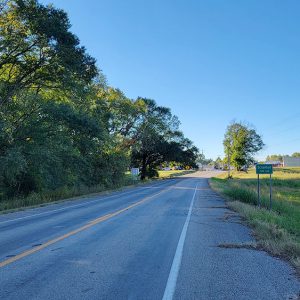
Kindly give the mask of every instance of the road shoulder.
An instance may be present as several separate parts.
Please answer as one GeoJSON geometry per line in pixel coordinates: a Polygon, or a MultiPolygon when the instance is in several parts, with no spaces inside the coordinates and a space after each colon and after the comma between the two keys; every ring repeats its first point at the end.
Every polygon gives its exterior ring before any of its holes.
{"type": "Polygon", "coordinates": [[[279,299],[298,299],[300,288],[300,284],[293,269],[285,262],[269,255],[265,252],[252,248],[255,243],[250,228],[244,225],[239,215],[228,208],[223,197],[209,189],[197,194],[185,244],[181,267],[176,288],[175,299],[279,299]]]}

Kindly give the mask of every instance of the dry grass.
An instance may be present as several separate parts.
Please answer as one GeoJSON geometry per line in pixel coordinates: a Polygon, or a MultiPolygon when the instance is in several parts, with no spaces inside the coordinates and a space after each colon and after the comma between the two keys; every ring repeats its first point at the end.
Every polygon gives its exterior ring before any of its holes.
{"type": "MultiPolygon", "coordinates": [[[[120,189],[120,188],[131,185],[138,185],[146,183],[152,180],[147,180],[143,182],[136,180],[128,171],[125,175],[124,181],[118,184],[113,184],[110,186],[97,185],[89,187],[85,186],[64,187],[51,191],[45,191],[37,193],[31,193],[30,195],[22,197],[22,196],[17,197],[8,199],[4,199],[0,201],[0,213],[2,213],[14,210],[18,210],[27,207],[42,206],[52,202],[79,197],[80,196],[88,195],[98,193],[107,192],[120,189]]],[[[172,170],[170,171],[159,171],[159,178],[163,179],[168,178],[179,176],[190,173],[195,171],[179,170],[172,170]]]]}
{"type": "Polygon", "coordinates": [[[226,174],[222,174],[217,178],[212,178],[210,183],[213,189],[224,195],[229,200],[227,203],[230,208],[242,215],[252,228],[257,241],[257,248],[266,250],[274,256],[282,257],[292,263],[300,275],[300,196],[299,192],[300,188],[300,168],[286,168],[282,169],[275,169],[273,185],[273,194],[274,198],[272,211],[267,209],[268,203],[268,179],[262,177],[262,198],[263,208],[259,209],[256,205],[257,201],[256,186],[257,183],[255,171],[251,170],[249,173],[233,172],[233,179],[226,179],[226,174]]]}
{"type": "Polygon", "coordinates": [[[159,178],[170,178],[179,176],[195,172],[196,171],[186,170],[171,170],[169,171],[158,171],[159,175],[159,178]]]}
{"type": "Polygon", "coordinates": [[[142,182],[134,180],[131,175],[126,175],[126,176],[123,182],[118,184],[113,184],[109,186],[100,185],[90,186],[91,187],[84,186],[64,187],[54,190],[45,191],[37,193],[32,193],[27,196],[21,196],[13,198],[8,199],[4,199],[0,201],[0,213],[3,213],[28,207],[43,206],[49,203],[55,202],[63,200],[81,197],[94,194],[105,193],[119,189],[126,186],[143,184],[149,181],[142,182]]]}

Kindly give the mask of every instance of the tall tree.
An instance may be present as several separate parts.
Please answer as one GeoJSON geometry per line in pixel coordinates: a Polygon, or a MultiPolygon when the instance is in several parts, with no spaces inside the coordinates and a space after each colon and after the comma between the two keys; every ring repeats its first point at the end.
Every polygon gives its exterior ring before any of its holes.
{"type": "Polygon", "coordinates": [[[253,155],[263,148],[264,144],[260,135],[256,133],[256,131],[248,126],[238,122],[234,122],[228,126],[223,141],[225,155],[230,158],[230,162],[237,170],[241,170],[243,167],[247,167],[255,161],[253,155]]]}
{"type": "Polygon", "coordinates": [[[272,155],[268,155],[266,158],[267,161],[281,161],[282,163],[283,159],[283,155],[278,154],[274,154],[272,155]]]}
{"type": "Polygon", "coordinates": [[[214,163],[214,167],[217,169],[220,169],[223,163],[221,158],[219,157],[218,156],[214,163]]]}
{"type": "Polygon", "coordinates": [[[184,165],[193,165],[197,156],[197,148],[178,131],[179,120],[167,108],[158,106],[153,100],[141,98],[134,100],[127,98],[120,90],[107,86],[104,76],[95,64],[95,59],[88,55],[76,36],[70,32],[70,25],[66,12],[51,6],[44,6],[36,0],[8,0],[0,2],[0,198],[35,192],[46,191],[77,186],[101,185],[105,187],[120,185],[125,177],[125,170],[130,166],[130,159],[142,167],[142,178],[153,175],[158,164],[165,161],[179,161],[184,165]]]}
{"type": "Polygon", "coordinates": [[[186,139],[180,131],[178,131],[179,122],[177,117],[172,115],[169,108],[158,106],[152,99],[140,98],[146,105],[146,110],[142,115],[138,123],[138,127],[134,143],[132,147],[132,163],[141,167],[141,179],[143,179],[157,175],[156,167],[164,161],[174,161],[181,162],[186,165],[195,166],[195,162],[198,154],[198,149],[194,146],[190,140],[186,139]]]}
{"type": "Polygon", "coordinates": [[[292,155],[292,157],[300,157],[300,152],[294,152],[292,155]]]}
{"type": "Polygon", "coordinates": [[[132,100],[126,97],[123,92],[118,89],[110,87],[99,89],[97,95],[100,99],[104,101],[106,105],[108,113],[109,132],[113,135],[118,137],[119,141],[123,144],[124,147],[129,147],[134,141],[137,136],[137,132],[143,115],[146,109],[146,105],[142,98],[138,98],[137,100],[132,100]]]}
{"type": "Polygon", "coordinates": [[[13,195],[22,192],[26,193],[46,189],[54,189],[61,186],[80,183],[89,184],[96,183],[92,174],[96,166],[95,159],[100,151],[101,160],[107,139],[107,134],[102,111],[95,113],[93,108],[95,96],[92,86],[97,79],[98,70],[95,65],[95,60],[86,53],[84,47],[80,46],[78,38],[69,31],[70,24],[66,13],[51,6],[44,6],[33,0],[9,0],[2,3],[0,12],[0,188],[6,195],[13,195]]]}
{"type": "Polygon", "coordinates": [[[26,88],[38,92],[44,87],[51,89],[62,89],[66,90],[72,88],[77,81],[83,81],[87,83],[93,79],[97,73],[97,69],[95,65],[95,60],[87,54],[84,47],[80,46],[79,40],[74,34],[69,31],[70,25],[67,15],[64,11],[57,9],[52,6],[44,6],[40,4],[35,0],[10,0],[5,2],[3,8],[0,12],[0,93],[0,105],[10,101],[13,97],[26,88]]]}

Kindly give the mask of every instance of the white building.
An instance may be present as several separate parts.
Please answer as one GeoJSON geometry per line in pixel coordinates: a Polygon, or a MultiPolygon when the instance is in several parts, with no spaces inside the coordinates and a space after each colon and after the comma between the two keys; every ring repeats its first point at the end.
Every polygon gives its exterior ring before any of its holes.
{"type": "Polygon", "coordinates": [[[300,167],[300,157],[294,157],[287,156],[283,157],[283,167],[300,167]]]}

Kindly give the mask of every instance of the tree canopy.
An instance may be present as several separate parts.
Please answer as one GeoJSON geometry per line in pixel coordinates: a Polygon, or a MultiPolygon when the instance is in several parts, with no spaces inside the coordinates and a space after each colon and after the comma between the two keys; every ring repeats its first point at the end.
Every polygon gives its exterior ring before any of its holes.
{"type": "Polygon", "coordinates": [[[272,155],[268,155],[266,158],[267,161],[278,161],[282,162],[283,160],[283,155],[278,154],[274,154],[272,155]]]}
{"type": "Polygon", "coordinates": [[[132,149],[132,164],[141,167],[141,178],[143,179],[147,176],[152,176],[156,175],[156,167],[164,161],[175,161],[183,165],[189,165],[195,167],[195,163],[198,153],[198,149],[194,146],[190,140],[186,139],[178,129],[179,125],[179,121],[177,117],[171,114],[171,112],[169,108],[158,106],[153,100],[144,98],[137,99],[145,104],[145,109],[139,121],[134,143],[132,149]]]}
{"type": "MultiPolygon", "coordinates": [[[[278,161],[282,162],[284,157],[287,156],[289,156],[289,155],[274,154],[272,155],[268,155],[266,158],[267,161],[278,161]]],[[[294,152],[291,156],[292,157],[300,157],[300,152],[294,152]]]]}
{"type": "Polygon", "coordinates": [[[142,168],[142,178],[154,176],[156,168],[162,163],[175,161],[183,165],[195,166],[198,149],[179,131],[179,121],[168,108],[157,105],[155,101],[144,98],[130,99],[119,89],[108,86],[104,75],[96,64],[96,60],[88,54],[86,50],[80,43],[79,38],[70,31],[70,22],[65,12],[50,5],[46,6],[35,0],[9,0],[1,2],[0,9],[0,198],[35,192],[54,190],[66,187],[99,185],[107,187],[123,184],[126,171],[132,166],[142,168]]]}
{"type": "Polygon", "coordinates": [[[17,0],[15,1],[7,1],[5,7],[1,12],[0,25],[0,52],[1,56],[0,67],[0,83],[2,92],[0,104],[11,101],[13,97],[25,89],[30,89],[33,91],[38,91],[42,88],[53,89],[61,89],[68,90],[75,87],[76,82],[81,81],[88,84],[97,75],[97,69],[95,63],[95,59],[88,55],[84,47],[80,46],[79,40],[74,34],[69,31],[70,25],[68,18],[65,12],[50,6],[44,6],[33,0],[17,0]]]}
{"type": "Polygon", "coordinates": [[[239,122],[232,122],[227,128],[224,138],[223,143],[224,147],[224,151],[230,162],[237,170],[241,170],[244,167],[249,167],[250,164],[254,163],[254,154],[263,148],[264,144],[260,135],[256,133],[256,131],[248,126],[239,122]]]}

